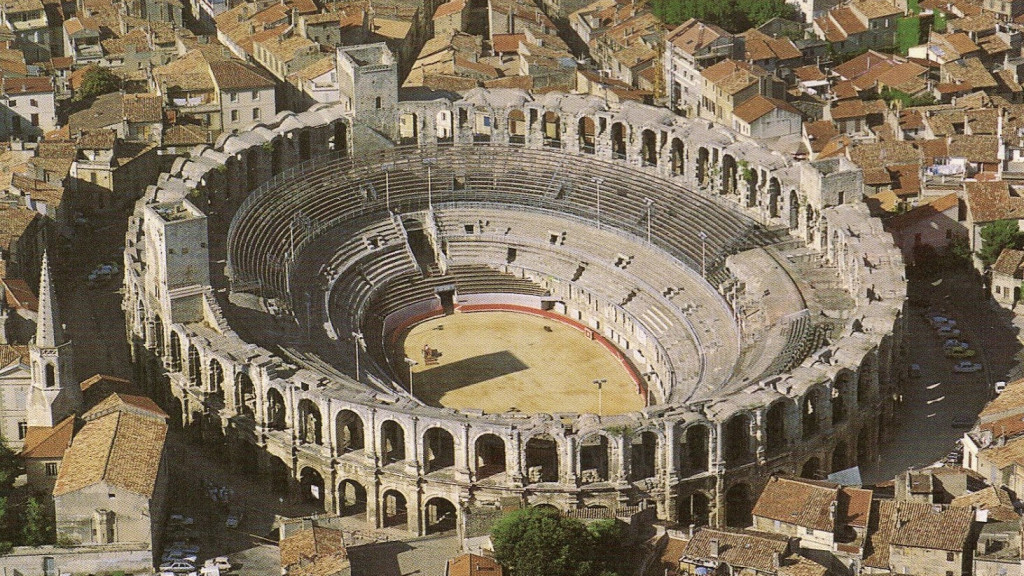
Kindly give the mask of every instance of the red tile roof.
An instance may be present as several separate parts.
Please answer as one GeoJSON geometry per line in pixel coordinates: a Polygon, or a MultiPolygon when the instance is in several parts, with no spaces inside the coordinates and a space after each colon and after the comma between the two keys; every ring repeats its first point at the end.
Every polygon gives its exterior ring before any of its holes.
{"type": "Polygon", "coordinates": [[[53,427],[31,427],[27,429],[21,454],[21,458],[32,459],[58,459],[63,458],[65,452],[71,443],[74,431],[75,417],[69,416],[53,427]]]}

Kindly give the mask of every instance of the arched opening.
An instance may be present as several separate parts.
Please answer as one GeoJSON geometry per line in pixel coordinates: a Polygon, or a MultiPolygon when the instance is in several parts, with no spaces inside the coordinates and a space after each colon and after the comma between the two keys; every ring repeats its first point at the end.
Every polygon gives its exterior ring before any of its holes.
{"type": "Polygon", "coordinates": [[[256,401],[255,389],[252,381],[246,372],[238,372],[235,376],[235,402],[237,414],[246,416],[255,417],[256,401]]]}
{"type": "Polygon", "coordinates": [[[156,315],[154,321],[154,334],[156,354],[159,358],[163,357],[165,353],[164,327],[162,320],[159,315],[156,315]]]}
{"type": "Polygon", "coordinates": [[[509,137],[510,144],[516,144],[520,145],[525,144],[527,126],[524,113],[519,109],[515,109],[510,111],[507,118],[509,137]]]}
{"type": "Polygon", "coordinates": [[[267,413],[266,418],[268,427],[273,430],[282,430],[286,428],[285,409],[285,405],[283,397],[280,391],[275,388],[270,388],[267,393],[267,413]]]}
{"type": "Polygon", "coordinates": [[[429,428],[424,435],[424,464],[426,473],[431,473],[446,468],[454,466],[454,461],[455,453],[453,436],[448,431],[441,428],[429,428]]]}
{"type": "Polygon", "coordinates": [[[56,387],[55,366],[51,363],[47,363],[44,368],[45,376],[45,384],[46,388],[52,388],[56,387]]]}
{"type": "Polygon", "coordinates": [[[341,516],[360,516],[366,514],[367,504],[367,494],[365,488],[359,483],[349,479],[345,479],[340,482],[338,488],[338,514],[341,516]]]}
{"type": "Polygon", "coordinates": [[[740,176],[746,184],[746,207],[751,208],[757,205],[758,171],[751,168],[744,162],[740,171],[740,176]]]}
{"type": "Polygon", "coordinates": [[[540,510],[552,515],[560,515],[560,509],[554,505],[545,503],[542,503],[531,506],[532,509],[540,510]]]}
{"type": "Polygon", "coordinates": [[[580,474],[581,482],[585,484],[609,480],[609,443],[607,437],[596,433],[580,442],[580,474]]]}
{"type": "Polygon", "coordinates": [[[832,416],[832,421],[833,425],[839,424],[845,422],[848,415],[847,404],[847,390],[849,385],[845,378],[837,378],[831,394],[832,416]]]}
{"type": "Polygon", "coordinates": [[[768,187],[769,203],[769,215],[771,218],[775,218],[779,216],[779,205],[781,193],[781,186],[779,181],[775,176],[769,179],[768,187]]]}
{"type": "Polygon", "coordinates": [[[795,190],[791,190],[789,196],[789,226],[790,230],[796,230],[799,226],[799,203],[797,194],[795,190]]]}
{"type": "Polygon", "coordinates": [[[685,175],[685,148],[681,139],[677,138],[673,138],[671,146],[671,157],[672,175],[685,175]]]}
{"type": "Polygon", "coordinates": [[[641,150],[642,164],[650,166],[656,166],[658,150],[657,145],[657,136],[651,129],[644,129],[641,134],[641,150]]]}
{"type": "Polygon", "coordinates": [[[209,391],[215,394],[222,392],[223,388],[224,374],[223,368],[220,362],[216,359],[211,359],[209,363],[209,391]]]}
{"type": "Polygon", "coordinates": [[[442,110],[437,113],[435,120],[435,130],[436,138],[438,143],[447,143],[453,141],[453,125],[451,112],[447,110],[442,110]]]}
{"type": "Polygon", "coordinates": [[[837,444],[832,454],[831,463],[831,471],[835,472],[846,469],[848,466],[848,455],[847,446],[845,441],[840,440],[837,444]]]}
{"type": "Polygon", "coordinates": [[[276,456],[269,455],[267,475],[271,490],[277,494],[282,494],[288,491],[290,475],[289,468],[282,459],[276,456]]]}
{"type": "Polygon", "coordinates": [[[703,425],[692,425],[686,429],[685,438],[686,445],[684,465],[689,472],[703,472],[708,470],[709,464],[709,447],[710,435],[708,427],[703,425]]]}
{"type": "Polygon", "coordinates": [[[557,444],[553,438],[546,434],[540,434],[529,439],[525,448],[525,459],[529,483],[548,482],[557,482],[559,477],[559,468],[557,444]]]}
{"type": "Polygon", "coordinates": [[[301,469],[300,476],[300,482],[301,492],[305,500],[309,502],[314,502],[323,507],[325,494],[323,477],[318,471],[309,467],[301,469]]]}
{"type": "Polygon", "coordinates": [[[353,451],[363,450],[365,446],[363,422],[359,415],[352,411],[348,410],[341,410],[336,417],[336,444],[338,453],[342,454],[353,451]]]}
{"type": "Polygon", "coordinates": [[[322,418],[319,408],[316,403],[309,399],[301,399],[297,405],[299,417],[298,430],[300,442],[311,444],[322,445],[322,418]]]}
{"type": "Polygon", "coordinates": [[[542,132],[545,146],[554,147],[561,147],[560,134],[560,118],[555,112],[547,111],[542,115],[542,132]]]}
{"type": "Polygon", "coordinates": [[[862,406],[869,402],[873,394],[874,386],[873,378],[874,374],[874,367],[870,355],[864,357],[864,359],[858,372],[857,401],[862,406]]]}
{"type": "Polygon", "coordinates": [[[819,394],[817,390],[809,390],[804,396],[801,402],[801,411],[802,433],[804,439],[807,439],[817,434],[820,428],[818,410],[819,394]]]}
{"type": "Polygon", "coordinates": [[[821,466],[819,458],[813,457],[807,460],[801,468],[800,477],[808,479],[821,479],[821,466]]]}
{"type": "Polygon", "coordinates": [[[731,194],[737,192],[737,163],[734,157],[730,154],[724,154],[722,158],[721,191],[722,194],[731,194]]]}
{"type": "Polygon", "coordinates": [[[399,527],[407,530],[408,517],[407,504],[405,496],[396,490],[386,490],[382,497],[382,521],[384,527],[399,527]]]}
{"type": "Polygon", "coordinates": [[[175,372],[180,372],[182,368],[182,358],[180,338],[176,332],[171,331],[170,336],[170,369],[175,372]]]}
{"type": "Polygon", "coordinates": [[[300,161],[304,161],[310,159],[311,154],[310,151],[310,137],[308,131],[304,130],[299,132],[298,138],[299,156],[300,161]]]}
{"type": "Polygon", "coordinates": [[[590,117],[584,116],[578,121],[578,134],[580,151],[590,154],[595,154],[596,133],[594,120],[590,117]]]}
{"type": "Polygon", "coordinates": [[[202,378],[201,363],[198,350],[194,345],[190,344],[188,351],[189,379],[192,385],[198,387],[202,387],[202,378]]]}
{"type": "Polygon", "coordinates": [[[483,434],[476,440],[474,448],[476,461],[475,466],[476,478],[479,480],[504,472],[506,467],[505,443],[501,438],[493,434],[483,434]]]}
{"type": "Polygon", "coordinates": [[[709,162],[709,152],[707,148],[703,147],[699,147],[698,152],[696,166],[696,175],[699,186],[708,186],[710,176],[708,168],[709,162]]]}
{"type": "Polygon", "coordinates": [[[381,454],[382,464],[385,465],[405,460],[405,437],[404,430],[401,425],[392,420],[387,420],[381,426],[381,454]]]}
{"type": "Polygon", "coordinates": [[[445,498],[436,497],[427,500],[425,507],[425,526],[426,534],[432,534],[454,530],[456,528],[457,512],[454,504],[445,498]]]}
{"type": "Polygon", "coordinates": [[[709,524],[710,510],[710,499],[702,493],[698,492],[680,499],[677,508],[677,514],[679,522],[682,526],[687,526],[691,525],[702,526],[709,524]]]}
{"type": "Polygon", "coordinates": [[[418,119],[416,113],[402,113],[399,118],[399,128],[400,144],[407,145],[416,144],[418,140],[418,119]]]}
{"type": "Polygon", "coordinates": [[[638,435],[633,436],[630,448],[630,476],[631,480],[636,481],[655,476],[656,468],[657,437],[655,433],[646,431],[638,435]]]}
{"type": "Polygon", "coordinates": [[[751,435],[750,428],[751,419],[746,413],[740,413],[733,416],[727,421],[724,432],[725,437],[724,456],[728,465],[737,465],[745,463],[752,459],[753,455],[750,446],[751,435]]]}
{"type": "Polygon", "coordinates": [[[334,124],[334,150],[339,152],[342,156],[346,156],[348,152],[347,130],[347,124],[339,121],[334,124]]]}
{"type": "Polygon", "coordinates": [[[612,158],[615,159],[626,159],[626,137],[624,124],[620,122],[614,122],[611,127],[611,136],[612,158]]]}
{"type": "Polygon", "coordinates": [[[765,416],[765,448],[767,453],[772,456],[780,454],[786,448],[785,425],[785,411],[786,407],[784,402],[780,401],[772,404],[765,416]]]}
{"type": "Polygon", "coordinates": [[[750,488],[745,484],[741,483],[733,486],[728,489],[725,496],[726,512],[726,525],[730,527],[736,527],[740,528],[749,526],[752,522],[752,503],[750,497],[750,488]]]}

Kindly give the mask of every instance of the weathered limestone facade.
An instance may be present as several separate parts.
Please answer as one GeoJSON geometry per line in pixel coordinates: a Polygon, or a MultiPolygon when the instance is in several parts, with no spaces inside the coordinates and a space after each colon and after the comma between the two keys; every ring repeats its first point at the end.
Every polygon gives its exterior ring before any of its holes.
{"type": "MultiPolygon", "coordinates": [[[[337,105],[319,105],[302,114],[280,113],[274,122],[221,138],[214,147],[196,147],[188,159],[180,159],[138,203],[126,238],[124,310],[139,376],[176,421],[210,442],[225,443],[227,454],[243,468],[266,475],[277,489],[314,486],[326,511],[363,514],[375,526],[404,525],[413,533],[428,533],[453,517],[508,496],[561,508],[655,505],[659,518],[687,523],[744,524],[766,475],[871,462],[892,421],[893,405],[905,372],[901,346],[905,287],[901,254],[860,200],[860,189],[846,190],[859,177],[844,166],[801,165],[707,122],[679,118],[667,110],[628,103],[613,109],[597,98],[553,93],[535,97],[517,90],[475,90],[460,99],[399,101],[393,119],[410,150],[494,146],[563,153],[567,166],[584,157],[644,173],[777,230],[786,230],[816,258],[833,267],[853,302],[844,333],[789,372],[746,382],[734,377],[723,393],[691,402],[674,400],[662,365],[650,365],[662,387],[652,386],[652,407],[623,416],[490,414],[426,407],[390,383],[300,367],[235,334],[214,294],[230,286],[221,269],[235,238],[244,238],[250,209],[276,211],[281,234],[256,246],[266,266],[256,280],[231,261],[227,273],[232,291],[273,293],[293,286],[295,253],[327,232],[330,206],[308,205],[299,215],[276,203],[274,189],[299,180],[364,192],[352,214],[388,214],[383,182],[393,176],[390,163],[373,164],[376,152],[357,149],[360,173],[374,184],[361,187],[355,171],[339,174],[323,152],[349,159],[353,120],[337,105]],[[142,281],[173,246],[150,241],[156,215],[151,206],[185,210],[186,222],[200,218],[209,231],[186,244],[209,251],[209,285],[163,286],[142,281]]],[[[437,167],[427,161],[415,174],[430,185],[403,199],[432,214],[430,186],[457,192],[458,176],[446,182],[430,181],[437,167]]],[[[687,235],[680,266],[700,267],[702,246],[687,235]]],[[[322,332],[303,312],[294,294],[274,302],[322,332]]],[[[724,263],[719,259],[707,263],[709,279],[724,263]]]]}

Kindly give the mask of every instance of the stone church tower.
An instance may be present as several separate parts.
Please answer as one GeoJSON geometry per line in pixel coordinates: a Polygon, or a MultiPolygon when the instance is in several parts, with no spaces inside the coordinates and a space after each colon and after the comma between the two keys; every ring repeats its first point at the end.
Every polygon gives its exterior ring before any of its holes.
{"type": "Polygon", "coordinates": [[[82,392],[73,375],[71,342],[65,338],[58,311],[54,288],[50,278],[48,255],[44,253],[41,267],[38,312],[35,339],[29,348],[31,365],[32,384],[29,393],[27,411],[27,422],[30,427],[51,427],[68,416],[78,412],[82,405],[82,392]]]}

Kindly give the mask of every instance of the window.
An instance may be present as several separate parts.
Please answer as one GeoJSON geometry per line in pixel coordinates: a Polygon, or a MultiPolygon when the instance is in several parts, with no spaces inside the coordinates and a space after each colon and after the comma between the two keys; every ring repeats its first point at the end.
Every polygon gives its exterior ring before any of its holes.
{"type": "Polygon", "coordinates": [[[950,562],[954,561],[955,556],[954,552],[947,552],[946,557],[947,561],[950,562]]]}
{"type": "Polygon", "coordinates": [[[232,123],[233,122],[237,122],[239,117],[238,110],[232,110],[230,115],[232,123]]]}
{"type": "Polygon", "coordinates": [[[46,462],[45,465],[45,474],[48,476],[57,476],[58,472],[58,464],[55,462],[46,462]]]}
{"type": "Polygon", "coordinates": [[[93,184],[97,184],[97,176],[96,172],[91,172],[90,175],[90,182],[93,184]]]}
{"type": "Polygon", "coordinates": [[[36,99],[30,99],[30,101],[29,102],[31,107],[38,107],[38,103],[36,99]]]}
{"type": "Polygon", "coordinates": [[[260,95],[259,90],[252,90],[251,93],[251,100],[253,101],[257,101],[260,99],[260,95]]]}
{"type": "Polygon", "coordinates": [[[18,436],[20,440],[23,440],[27,434],[27,426],[28,428],[27,422],[18,422],[18,436]]]}
{"type": "Polygon", "coordinates": [[[252,111],[252,119],[255,120],[259,120],[260,118],[260,109],[258,108],[253,108],[252,111]]]}
{"type": "Polygon", "coordinates": [[[376,97],[375,100],[375,108],[377,109],[381,109],[382,107],[382,102],[381,97],[376,97]]]}
{"type": "Polygon", "coordinates": [[[229,101],[233,103],[238,101],[238,93],[232,91],[229,95],[229,101]]]}
{"type": "Polygon", "coordinates": [[[31,124],[34,126],[39,126],[39,114],[36,113],[32,113],[30,117],[31,124]]]}
{"type": "Polygon", "coordinates": [[[813,535],[814,533],[814,532],[813,528],[807,527],[806,526],[805,531],[806,535],[813,535]]]}
{"type": "Polygon", "coordinates": [[[9,102],[9,107],[16,107],[17,102],[15,99],[11,99],[9,102]]]}

